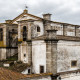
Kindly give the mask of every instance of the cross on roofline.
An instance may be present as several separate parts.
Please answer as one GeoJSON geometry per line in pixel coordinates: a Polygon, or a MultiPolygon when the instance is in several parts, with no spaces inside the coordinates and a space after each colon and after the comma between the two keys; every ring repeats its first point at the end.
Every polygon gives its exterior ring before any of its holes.
{"type": "Polygon", "coordinates": [[[25,9],[28,9],[28,7],[25,3],[25,9]]]}

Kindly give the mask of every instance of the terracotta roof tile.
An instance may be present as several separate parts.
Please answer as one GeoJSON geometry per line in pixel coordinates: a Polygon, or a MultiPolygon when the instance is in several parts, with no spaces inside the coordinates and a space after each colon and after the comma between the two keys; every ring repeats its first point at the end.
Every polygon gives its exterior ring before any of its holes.
{"type": "Polygon", "coordinates": [[[18,80],[26,78],[30,78],[34,77],[45,76],[52,75],[52,73],[48,73],[38,74],[26,75],[16,72],[3,68],[0,68],[0,80],[18,80]]]}
{"type": "Polygon", "coordinates": [[[4,68],[0,68],[0,80],[18,80],[25,77],[27,76],[16,72],[14,72],[12,71],[4,68]]]}

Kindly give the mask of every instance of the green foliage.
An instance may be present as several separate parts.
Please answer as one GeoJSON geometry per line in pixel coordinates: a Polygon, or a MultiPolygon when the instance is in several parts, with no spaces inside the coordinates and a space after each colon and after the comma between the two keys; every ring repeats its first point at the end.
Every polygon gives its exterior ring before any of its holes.
{"type": "Polygon", "coordinates": [[[7,57],[7,61],[17,61],[18,60],[18,56],[17,55],[13,55],[15,56],[12,56],[8,58],[7,57]]]}

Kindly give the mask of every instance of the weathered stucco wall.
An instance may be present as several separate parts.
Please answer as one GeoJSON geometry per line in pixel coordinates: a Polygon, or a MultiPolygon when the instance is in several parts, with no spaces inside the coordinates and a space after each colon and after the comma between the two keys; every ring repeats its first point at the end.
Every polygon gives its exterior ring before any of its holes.
{"type": "Polygon", "coordinates": [[[52,23],[51,24],[51,25],[53,29],[58,30],[57,33],[57,35],[63,35],[63,25],[62,24],[52,23]]]}
{"type": "Polygon", "coordinates": [[[44,41],[42,40],[38,40],[40,41],[33,41],[32,44],[32,57],[33,71],[35,73],[40,73],[40,66],[44,66],[44,74],[46,71],[46,45],[44,41]]]}
{"type": "Polygon", "coordinates": [[[23,62],[24,63],[28,63],[28,44],[25,42],[24,42],[18,45],[18,60],[23,62]]]}
{"type": "Polygon", "coordinates": [[[20,44],[18,44],[18,60],[23,62],[24,63],[28,63],[30,66],[32,62],[32,56],[31,52],[32,54],[32,49],[31,42],[27,42],[25,41],[20,44]]]}
{"type": "Polygon", "coordinates": [[[6,58],[6,48],[0,48],[0,60],[5,60],[6,58]]]}
{"type": "Polygon", "coordinates": [[[7,56],[6,55],[7,58],[12,56],[16,54],[18,54],[18,48],[12,48],[14,49],[9,48],[5,50],[7,51],[6,52],[7,56]]]}
{"type": "Polygon", "coordinates": [[[71,73],[60,75],[61,76],[61,80],[80,80],[80,73],[79,72],[77,73],[71,73]]]}
{"type": "MultiPolygon", "coordinates": [[[[37,32],[37,26],[35,30],[35,31],[38,37],[39,36],[40,36],[44,34],[44,30],[43,23],[42,21],[36,21],[35,20],[34,25],[36,25],[40,27],[40,32],[37,32]]],[[[34,33],[33,32],[33,34],[34,34],[34,33]]]]}
{"type": "Polygon", "coordinates": [[[61,35],[70,36],[75,36],[80,37],[80,26],[71,25],[67,24],[66,26],[66,24],[56,23],[51,23],[52,28],[58,30],[57,33],[57,35],[61,35]]]}
{"type": "Polygon", "coordinates": [[[57,72],[61,72],[73,70],[80,69],[80,42],[70,41],[62,41],[60,40],[57,45],[58,45],[57,48],[58,52],[57,57],[57,72]],[[73,61],[76,60],[77,62],[77,66],[75,67],[71,67],[71,61],[73,61]]]}
{"type": "Polygon", "coordinates": [[[1,26],[0,24],[0,28],[4,29],[3,30],[3,39],[4,40],[0,41],[0,47],[6,47],[6,25],[2,24],[1,26]]]}

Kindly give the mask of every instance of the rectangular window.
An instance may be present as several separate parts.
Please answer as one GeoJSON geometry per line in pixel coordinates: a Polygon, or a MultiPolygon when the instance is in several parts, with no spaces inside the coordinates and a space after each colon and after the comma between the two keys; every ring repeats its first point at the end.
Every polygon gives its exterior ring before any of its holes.
{"type": "Polygon", "coordinates": [[[23,28],[23,41],[26,41],[27,37],[27,30],[25,25],[23,28]]]}
{"type": "Polygon", "coordinates": [[[28,68],[28,74],[32,73],[31,72],[30,68],[29,70],[28,68]]]}
{"type": "Polygon", "coordinates": [[[26,41],[26,38],[23,38],[23,41],[26,41]]]}
{"type": "Polygon", "coordinates": [[[71,61],[71,67],[76,67],[77,65],[77,61],[71,61]]]}
{"type": "Polygon", "coordinates": [[[44,66],[40,66],[40,73],[44,73],[44,66]]]}
{"type": "Polygon", "coordinates": [[[40,32],[40,28],[41,27],[37,26],[37,32],[40,32]]]}
{"type": "Polygon", "coordinates": [[[26,54],[24,54],[24,57],[26,57],[26,54]]]}

